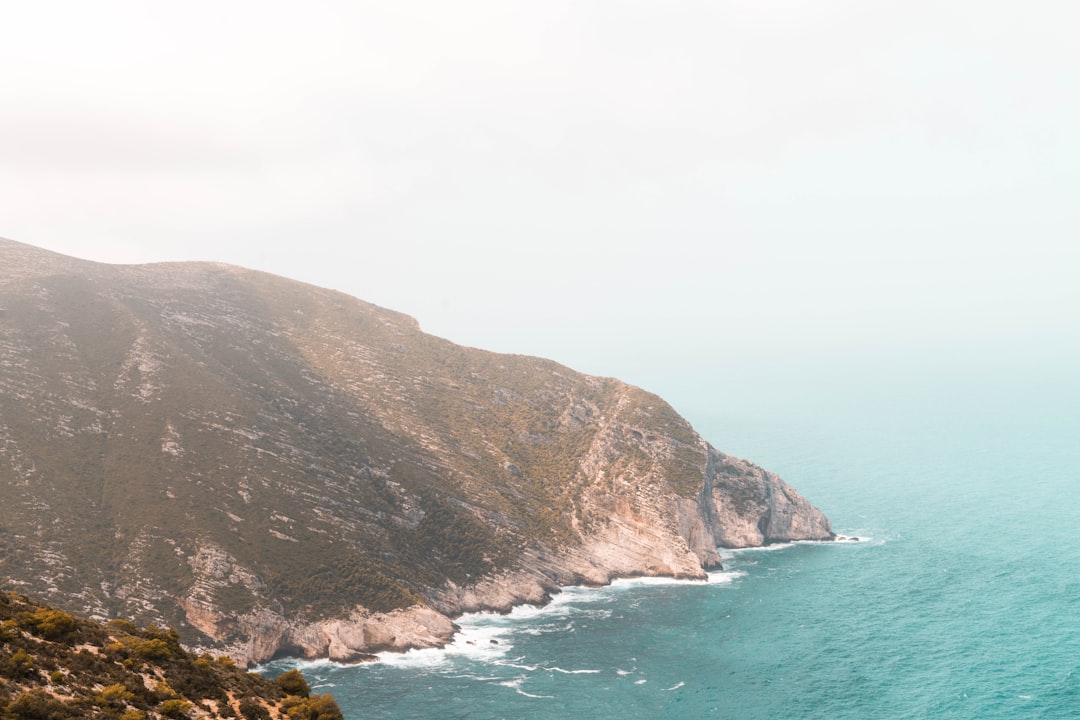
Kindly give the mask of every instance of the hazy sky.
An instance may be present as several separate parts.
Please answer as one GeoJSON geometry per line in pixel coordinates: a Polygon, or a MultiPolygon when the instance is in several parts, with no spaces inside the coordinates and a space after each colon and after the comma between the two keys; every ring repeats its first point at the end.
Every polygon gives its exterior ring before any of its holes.
{"type": "Polygon", "coordinates": [[[694,385],[721,395],[742,377],[765,382],[770,367],[873,365],[889,357],[928,363],[1011,357],[1075,358],[1080,334],[1080,43],[1080,6],[1070,2],[797,0],[458,2],[39,2],[0,0],[0,235],[84,258],[113,262],[208,259],[240,264],[335,288],[417,317],[425,329],[464,344],[552,357],[583,371],[622,377],[657,390],[694,385]]]}

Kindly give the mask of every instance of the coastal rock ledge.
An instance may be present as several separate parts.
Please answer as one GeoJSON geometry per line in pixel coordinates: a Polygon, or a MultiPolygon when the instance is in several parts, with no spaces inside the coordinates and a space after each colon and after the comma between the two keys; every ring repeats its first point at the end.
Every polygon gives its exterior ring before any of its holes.
{"type": "Polygon", "coordinates": [[[712,448],[663,398],[615,379],[585,375],[550,360],[467,348],[423,332],[415,319],[330,290],[224,264],[186,263],[122,266],[86,262],[0,238],[0,584],[74,613],[176,628],[184,645],[254,663],[282,655],[357,661],[377,652],[444,645],[454,633],[453,618],[468,611],[506,612],[519,603],[545,603],[562,585],[600,585],[628,575],[702,578],[721,563],[717,549],[833,538],[828,519],[776,475],[712,448]]]}

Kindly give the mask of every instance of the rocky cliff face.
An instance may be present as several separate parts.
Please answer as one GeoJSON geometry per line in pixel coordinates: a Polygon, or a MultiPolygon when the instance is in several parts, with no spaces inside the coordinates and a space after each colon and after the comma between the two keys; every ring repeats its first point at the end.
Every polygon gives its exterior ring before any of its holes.
{"type": "Polygon", "coordinates": [[[605,582],[626,574],[699,577],[720,562],[715,548],[833,537],[827,519],[775,475],[713,449],[659,397],[612,379],[585,376],[546,360],[471,350],[422,333],[413,319],[334,292],[239,268],[204,263],[106,267],[0,240],[0,568],[9,583],[79,612],[175,625],[188,645],[230,649],[241,660],[262,660],[281,652],[352,659],[378,650],[445,643],[455,613],[541,601],[560,584],[605,582]]]}

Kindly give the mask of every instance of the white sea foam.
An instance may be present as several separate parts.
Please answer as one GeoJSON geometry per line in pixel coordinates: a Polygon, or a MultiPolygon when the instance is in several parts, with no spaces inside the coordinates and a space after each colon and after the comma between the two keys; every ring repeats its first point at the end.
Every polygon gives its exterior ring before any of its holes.
{"type": "Polygon", "coordinates": [[[509,661],[495,661],[494,664],[501,666],[525,670],[530,672],[534,672],[540,669],[540,666],[536,665],[529,665],[519,663],[525,657],[519,657],[509,661]]]}
{"type": "Polygon", "coordinates": [[[554,594],[549,602],[544,605],[521,604],[513,607],[509,613],[501,614],[483,612],[463,614],[457,621],[459,626],[474,625],[508,625],[515,621],[526,620],[542,616],[564,616],[578,611],[575,605],[585,602],[594,602],[604,600],[604,596],[596,593],[594,588],[584,588],[576,586],[569,586],[554,594]]]}
{"type": "Polygon", "coordinates": [[[705,581],[692,579],[678,579],[669,577],[649,576],[644,577],[622,578],[613,580],[610,586],[613,589],[618,589],[630,587],[670,585],[700,585],[705,581]]]}
{"type": "Polygon", "coordinates": [[[521,686],[527,678],[523,676],[515,679],[497,683],[498,685],[512,688],[519,694],[528,697],[538,699],[551,699],[555,696],[544,695],[540,695],[529,693],[521,689],[521,686]]]}
{"type": "Polygon", "coordinates": [[[771,544],[762,546],[731,549],[727,548],[717,549],[723,561],[738,560],[745,557],[767,552],[774,552],[789,549],[798,545],[806,545],[830,547],[839,546],[880,545],[886,541],[877,539],[869,533],[861,530],[836,532],[837,536],[846,539],[830,542],[810,540],[803,540],[771,544]]]}
{"type": "Polygon", "coordinates": [[[378,659],[389,665],[411,667],[435,667],[445,664],[455,657],[465,657],[476,660],[490,662],[505,656],[513,646],[506,637],[509,632],[508,628],[490,624],[465,622],[459,624],[460,630],[454,637],[453,641],[443,648],[412,649],[404,653],[392,652],[378,653],[378,659]]]}
{"type": "Polygon", "coordinates": [[[602,671],[598,669],[590,669],[568,670],[554,666],[545,669],[556,672],[569,675],[584,674],[597,674],[602,671]]]}
{"type": "Polygon", "coordinates": [[[709,584],[730,584],[735,580],[748,574],[742,570],[722,570],[708,573],[709,584]]]}
{"type": "Polygon", "coordinates": [[[610,592],[615,588],[615,584],[600,587],[580,586],[568,586],[561,588],[560,592],[553,595],[551,601],[545,608],[550,608],[557,610],[571,604],[590,603],[604,601],[610,597],[610,592]]]}
{"type": "Polygon", "coordinates": [[[742,555],[749,555],[766,552],[773,552],[788,549],[795,546],[796,542],[784,542],[752,547],[728,549],[728,548],[720,550],[721,558],[725,559],[738,557],[742,555]]]}
{"type": "Polygon", "coordinates": [[[446,674],[442,676],[448,679],[463,679],[472,680],[480,682],[488,682],[501,680],[501,677],[497,676],[480,675],[468,672],[464,673],[446,674]]]}
{"type": "Polygon", "coordinates": [[[572,621],[567,623],[562,623],[548,624],[537,627],[523,629],[518,632],[534,636],[556,632],[574,632],[575,628],[572,621]]]}
{"type": "Polygon", "coordinates": [[[403,653],[391,652],[384,652],[376,654],[380,662],[390,666],[416,668],[433,668],[446,664],[448,660],[448,650],[432,648],[430,649],[411,649],[403,653]]]}
{"type": "Polygon", "coordinates": [[[635,685],[640,685],[644,684],[648,682],[647,679],[639,679],[634,682],[635,685]]]}
{"type": "MultiPolygon", "coordinates": [[[[290,668],[299,669],[305,674],[323,669],[337,669],[355,666],[357,663],[344,663],[331,660],[326,658],[312,659],[302,659],[290,658],[283,661],[290,668]]],[[[251,671],[260,674],[266,674],[270,672],[268,664],[256,664],[251,671]]]]}
{"type": "Polygon", "coordinates": [[[672,691],[676,690],[685,686],[685,682],[680,681],[680,682],[673,686],[669,688],[666,688],[665,691],[672,691]]]}
{"type": "Polygon", "coordinates": [[[540,695],[529,693],[519,688],[515,688],[517,693],[526,697],[540,699],[553,699],[554,696],[546,695],[540,695]]]}
{"type": "Polygon", "coordinates": [[[877,538],[869,532],[861,529],[854,530],[837,531],[837,537],[847,538],[844,540],[839,540],[834,543],[836,545],[849,545],[853,546],[866,545],[880,545],[886,542],[885,538],[877,538]]]}

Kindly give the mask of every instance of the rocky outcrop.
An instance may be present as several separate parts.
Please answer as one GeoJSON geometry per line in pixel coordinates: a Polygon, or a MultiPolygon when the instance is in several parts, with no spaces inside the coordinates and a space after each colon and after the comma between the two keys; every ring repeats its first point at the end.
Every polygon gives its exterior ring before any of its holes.
{"type": "Polygon", "coordinates": [[[237,625],[243,641],[212,646],[216,652],[224,651],[241,663],[256,663],[283,655],[308,658],[326,658],[341,662],[353,662],[370,659],[378,652],[437,647],[445,646],[457,629],[446,615],[425,606],[416,606],[385,613],[372,613],[361,607],[344,617],[308,622],[290,621],[278,614],[264,610],[238,618],[237,625]]]}
{"type": "Polygon", "coordinates": [[[835,538],[828,518],[777,476],[747,461],[710,450],[711,480],[706,484],[707,494],[705,505],[710,515],[714,541],[717,546],[731,548],[753,547],[796,540],[831,540],[835,538]]]}
{"type": "Polygon", "coordinates": [[[349,660],[381,650],[438,645],[451,636],[453,616],[471,610],[506,611],[515,604],[542,602],[562,584],[604,584],[617,577],[648,574],[700,579],[720,562],[717,548],[832,537],[827,519],[774,474],[713,449],[661,398],[612,378],[587,376],[547,360],[465,348],[423,333],[414,319],[335,292],[232,266],[195,263],[123,267],[88,263],[0,239],[0,579],[76,612],[176,627],[185,643],[258,661],[284,652],[349,660]]]}

